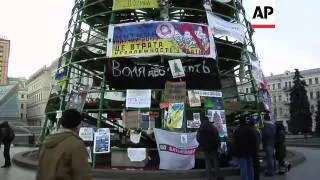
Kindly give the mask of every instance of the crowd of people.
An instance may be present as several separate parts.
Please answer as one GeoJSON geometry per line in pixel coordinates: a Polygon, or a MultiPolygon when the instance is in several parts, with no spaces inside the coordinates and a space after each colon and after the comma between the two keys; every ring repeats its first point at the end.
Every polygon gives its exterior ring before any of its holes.
{"type": "MultiPolygon", "coordinates": [[[[238,117],[238,125],[233,134],[233,139],[231,145],[231,153],[240,169],[240,174],[241,180],[259,180],[261,172],[260,169],[260,149],[264,151],[265,172],[264,173],[265,176],[273,176],[276,174],[283,174],[290,170],[290,164],[285,161],[286,154],[285,137],[285,129],[282,122],[272,122],[269,113],[264,113],[264,125],[261,129],[256,126],[257,121],[251,114],[243,114],[238,117]]],[[[220,170],[218,154],[220,145],[219,137],[215,126],[207,122],[203,122],[198,133],[198,140],[201,150],[204,151],[207,171],[207,178],[208,180],[212,178],[211,169],[211,161],[213,160],[217,176],[215,177],[218,179],[224,179],[219,174],[220,170]]]]}

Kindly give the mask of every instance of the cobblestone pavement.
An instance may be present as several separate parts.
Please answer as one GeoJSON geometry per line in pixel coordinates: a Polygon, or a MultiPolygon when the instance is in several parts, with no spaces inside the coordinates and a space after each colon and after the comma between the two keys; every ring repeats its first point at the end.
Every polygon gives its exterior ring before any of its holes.
{"type": "MultiPolygon", "coordinates": [[[[306,161],[302,164],[296,167],[292,168],[292,170],[286,175],[279,176],[275,176],[271,178],[266,178],[262,176],[261,180],[302,180],[300,179],[309,180],[318,180],[319,178],[318,168],[320,163],[320,149],[304,148],[290,148],[290,149],[301,152],[305,155],[306,161]]],[[[12,167],[5,169],[0,169],[0,174],[1,180],[35,180],[35,172],[30,170],[24,169],[13,165],[12,167]]],[[[11,154],[12,155],[19,152],[30,150],[30,148],[16,147],[12,147],[11,154]]],[[[0,161],[0,165],[3,165],[4,161],[2,154],[3,152],[3,146],[0,151],[1,152],[0,161]]],[[[240,177],[229,177],[224,180],[240,180],[240,177]]],[[[95,180],[104,180],[101,178],[95,180]]],[[[201,180],[199,179],[191,179],[194,180],[201,180]]],[[[169,178],[165,180],[170,180],[169,178]]],[[[109,179],[104,179],[105,180],[109,179]]]]}

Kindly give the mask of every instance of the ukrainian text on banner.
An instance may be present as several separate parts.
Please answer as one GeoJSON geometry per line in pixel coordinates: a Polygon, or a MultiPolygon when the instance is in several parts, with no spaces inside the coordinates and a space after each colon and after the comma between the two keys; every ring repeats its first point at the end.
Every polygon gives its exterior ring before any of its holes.
{"type": "MultiPolygon", "coordinates": [[[[214,35],[226,35],[236,39],[237,40],[242,43],[246,42],[245,41],[245,29],[243,25],[239,23],[233,23],[226,21],[215,15],[210,11],[206,10],[207,18],[209,26],[212,31],[213,28],[214,32],[213,31],[214,35]]],[[[206,9],[206,4],[205,7],[206,9]]]]}
{"type": "Polygon", "coordinates": [[[196,132],[192,133],[183,133],[171,132],[155,128],[154,131],[155,136],[160,159],[160,164],[159,169],[172,170],[186,170],[194,168],[195,162],[195,152],[198,146],[198,143],[196,139],[196,132]]]}
{"type": "Polygon", "coordinates": [[[209,36],[211,33],[207,25],[182,22],[158,21],[156,22],[151,22],[129,23],[113,25],[109,25],[107,51],[107,57],[143,57],[161,55],[166,55],[184,57],[198,57],[215,58],[215,47],[213,42],[213,36],[209,36]]]}
{"type": "Polygon", "coordinates": [[[151,89],[143,90],[131,89],[127,89],[126,94],[126,107],[137,108],[150,108],[151,106],[151,89]]]}
{"type": "Polygon", "coordinates": [[[112,10],[132,9],[150,8],[159,8],[158,0],[113,0],[113,5],[112,10]]]}

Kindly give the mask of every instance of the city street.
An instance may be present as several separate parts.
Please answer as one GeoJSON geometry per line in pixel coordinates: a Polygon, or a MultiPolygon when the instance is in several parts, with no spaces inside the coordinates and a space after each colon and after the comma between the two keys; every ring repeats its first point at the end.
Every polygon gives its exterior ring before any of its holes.
{"type": "MultiPolygon", "coordinates": [[[[319,175],[317,166],[318,167],[320,160],[320,149],[304,148],[290,148],[290,149],[301,152],[305,155],[306,159],[306,161],[302,164],[292,169],[289,174],[280,176],[276,176],[271,178],[266,178],[264,177],[260,179],[267,180],[301,180],[302,178],[306,180],[315,180],[319,179],[318,175],[319,175]]],[[[0,175],[1,179],[8,180],[20,180],[35,179],[35,172],[30,170],[24,169],[14,165],[10,168],[6,169],[0,169],[0,175]]],[[[12,155],[16,153],[30,149],[30,148],[17,147],[13,147],[12,150],[12,155]]],[[[4,162],[4,160],[2,156],[3,150],[3,146],[1,149],[1,156],[0,160],[1,166],[4,162]]],[[[235,180],[240,179],[239,177],[229,177],[224,180],[235,180]]],[[[97,180],[103,180],[101,179],[94,179],[97,180]]],[[[197,179],[192,179],[195,180],[197,179]]]]}

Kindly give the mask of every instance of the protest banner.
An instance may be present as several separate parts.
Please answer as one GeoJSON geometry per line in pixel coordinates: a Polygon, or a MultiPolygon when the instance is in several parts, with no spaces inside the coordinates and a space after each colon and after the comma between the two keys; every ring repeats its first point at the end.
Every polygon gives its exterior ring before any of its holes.
{"type": "Polygon", "coordinates": [[[194,168],[195,162],[195,152],[198,146],[198,143],[196,139],[196,132],[190,133],[185,133],[171,132],[155,128],[154,132],[157,144],[157,148],[159,153],[160,159],[160,164],[158,168],[168,170],[186,170],[194,168]]]}
{"type": "Polygon", "coordinates": [[[122,57],[143,57],[165,55],[184,57],[197,57],[216,58],[215,53],[215,48],[212,37],[207,25],[184,22],[162,21],[147,21],[149,22],[128,23],[109,25],[108,33],[107,52],[107,58],[122,57]]]}

